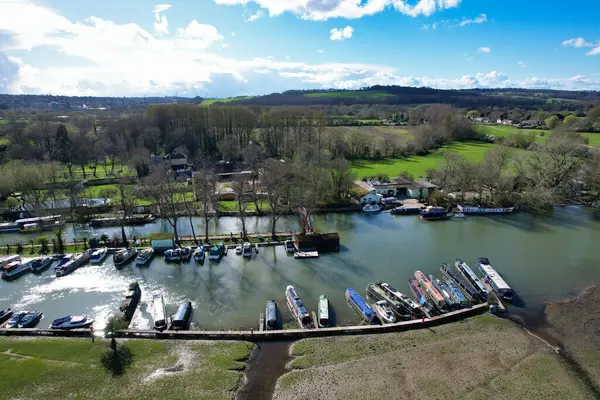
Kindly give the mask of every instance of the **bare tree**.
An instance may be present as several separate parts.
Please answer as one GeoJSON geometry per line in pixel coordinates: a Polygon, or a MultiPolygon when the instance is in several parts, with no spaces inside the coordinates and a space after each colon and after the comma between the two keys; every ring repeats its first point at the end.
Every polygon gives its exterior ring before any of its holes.
{"type": "Polygon", "coordinates": [[[178,206],[178,199],[180,199],[181,194],[172,172],[167,168],[163,166],[159,166],[154,169],[148,177],[144,179],[143,193],[152,199],[158,210],[158,214],[166,219],[173,229],[176,242],[179,242],[179,237],[177,223],[180,217],[178,206]]]}
{"type": "Polygon", "coordinates": [[[205,240],[208,241],[209,229],[209,223],[215,213],[219,211],[218,182],[216,175],[209,169],[199,170],[194,179],[194,192],[204,218],[205,232],[205,240]]]}
{"type": "Polygon", "coordinates": [[[356,174],[352,170],[350,163],[344,159],[335,159],[328,164],[327,167],[329,171],[329,175],[331,180],[331,188],[334,200],[341,202],[347,199],[350,193],[353,183],[356,178],[356,174]]]}
{"type": "Polygon", "coordinates": [[[233,176],[232,188],[235,194],[238,207],[238,213],[242,226],[242,237],[245,238],[247,237],[246,223],[246,212],[247,198],[249,186],[244,174],[238,173],[233,176]]]}
{"type": "Polygon", "coordinates": [[[267,200],[269,204],[270,213],[269,217],[271,222],[271,233],[274,238],[276,234],[276,225],[281,216],[292,212],[294,208],[292,201],[294,180],[293,170],[288,163],[278,160],[270,159],[265,162],[265,168],[263,174],[263,179],[267,194],[267,200]]]}

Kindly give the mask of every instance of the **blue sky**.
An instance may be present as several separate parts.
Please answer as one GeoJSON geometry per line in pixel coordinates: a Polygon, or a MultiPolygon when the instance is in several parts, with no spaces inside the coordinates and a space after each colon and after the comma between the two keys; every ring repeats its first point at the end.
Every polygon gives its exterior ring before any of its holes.
{"type": "Polygon", "coordinates": [[[46,93],[76,95],[172,95],[221,97],[236,95],[261,94],[290,89],[328,88],[358,88],[375,84],[437,87],[441,88],[516,87],[600,90],[600,1],[580,0],[571,5],[556,1],[539,0],[176,0],[163,2],[139,0],[0,0],[0,93],[46,93]]]}

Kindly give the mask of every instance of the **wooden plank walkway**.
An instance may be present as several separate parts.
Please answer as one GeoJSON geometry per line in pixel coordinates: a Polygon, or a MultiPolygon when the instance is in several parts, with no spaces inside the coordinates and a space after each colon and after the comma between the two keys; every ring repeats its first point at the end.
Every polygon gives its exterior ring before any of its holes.
{"type": "MultiPolygon", "coordinates": [[[[123,330],[115,333],[115,338],[166,339],[191,340],[226,340],[258,342],[262,341],[295,340],[313,337],[319,337],[397,332],[419,329],[423,329],[461,320],[476,315],[484,313],[488,310],[488,303],[483,303],[471,307],[450,312],[442,315],[429,318],[399,322],[394,324],[378,325],[368,325],[314,329],[267,330],[263,331],[168,331],[159,332],[154,330],[123,330]]],[[[50,336],[73,337],[90,337],[90,330],[59,331],[50,329],[0,329],[0,336],[50,336]]]]}

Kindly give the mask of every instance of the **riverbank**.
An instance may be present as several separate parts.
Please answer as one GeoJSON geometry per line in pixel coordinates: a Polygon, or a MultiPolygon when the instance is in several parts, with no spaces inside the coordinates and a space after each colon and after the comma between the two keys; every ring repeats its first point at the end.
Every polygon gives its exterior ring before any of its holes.
{"type": "Polygon", "coordinates": [[[162,398],[185,399],[231,399],[244,380],[242,370],[246,367],[242,361],[247,359],[253,348],[252,344],[241,342],[162,342],[138,340],[118,341],[119,345],[124,344],[131,352],[132,364],[120,377],[112,377],[100,363],[101,355],[108,350],[109,341],[97,339],[94,344],[88,339],[25,339],[3,338],[0,345],[0,399],[31,398],[44,398],[53,399],[74,397],[85,399],[107,398],[114,399],[149,399],[162,398]]]}
{"type": "Polygon", "coordinates": [[[348,399],[381,398],[484,399],[488,398],[551,399],[593,399],[593,393],[565,361],[543,342],[527,334],[514,323],[487,314],[460,322],[420,331],[351,337],[304,339],[293,344],[291,352],[294,359],[290,364],[292,371],[282,376],[277,384],[273,399],[343,398],[348,399]]]}
{"type": "Polygon", "coordinates": [[[597,389],[596,396],[600,396],[600,285],[589,287],[574,298],[550,303],[545,308],[546,321],[550,332],[560,344],[565,355],[576,365],[584,379],[589,380],[590,385],[594,385],[597,389]]]}

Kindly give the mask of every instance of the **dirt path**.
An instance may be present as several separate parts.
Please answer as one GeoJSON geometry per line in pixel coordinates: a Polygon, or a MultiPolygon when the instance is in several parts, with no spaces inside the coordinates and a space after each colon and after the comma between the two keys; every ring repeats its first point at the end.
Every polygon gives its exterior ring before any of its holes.
{"type": "Polygon", "coordinates": [[[265,342],[258,343],[251,356],[246,369],[246,375],[245,384],[241,387],[236,396],[236,400],[253,400],[272,399],[276,384],[278,379],[287,371],[286,364],[291,360],[290,349],[291,342],[265,342]]]}

